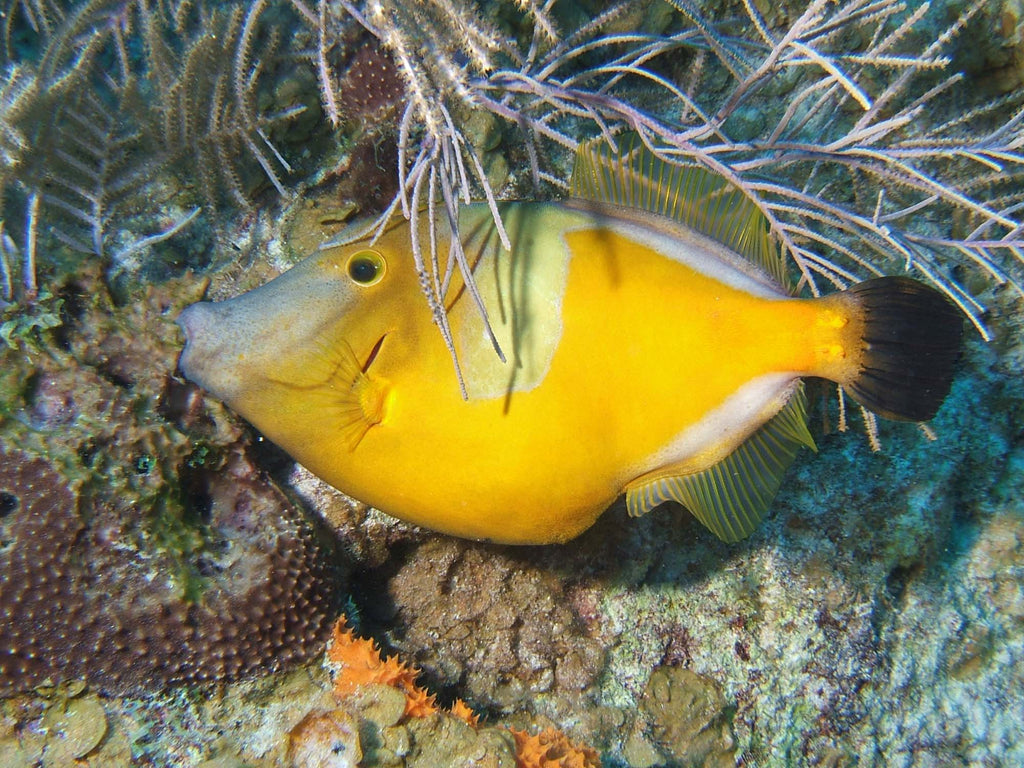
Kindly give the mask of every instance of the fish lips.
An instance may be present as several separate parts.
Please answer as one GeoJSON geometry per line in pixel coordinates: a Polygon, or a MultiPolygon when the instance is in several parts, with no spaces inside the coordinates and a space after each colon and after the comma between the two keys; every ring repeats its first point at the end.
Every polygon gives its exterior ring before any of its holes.
{"type": "Polygon", "coordinates": [[[185,378],[223,399],[226,394],[218,391],[217,378],[214,373],[218,364],[219,351],[222,346],[217,340],[217,329],[222,313],[216,304],[211,302],[198,302],[184,309],[175,320],[185,335],[185,344],[178,360],[178,369],[185,378]]]}

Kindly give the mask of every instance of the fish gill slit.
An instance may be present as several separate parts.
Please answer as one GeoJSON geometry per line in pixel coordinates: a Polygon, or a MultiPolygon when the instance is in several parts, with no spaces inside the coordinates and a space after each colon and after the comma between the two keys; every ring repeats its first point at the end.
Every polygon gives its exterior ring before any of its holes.
{"type": "Polygon", "coordinates": [[[378,355],[381,349],[387,335],[385,332],[377,341],[372,348],[365,362],[361,368],[362,373],[366,374],[378,355]]]}

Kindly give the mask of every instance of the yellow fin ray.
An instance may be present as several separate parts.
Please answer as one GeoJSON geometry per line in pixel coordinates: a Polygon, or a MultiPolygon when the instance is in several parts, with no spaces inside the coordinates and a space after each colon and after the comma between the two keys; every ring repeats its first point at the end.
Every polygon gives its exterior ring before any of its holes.
{"type": "Polygon", "coordinates": [[[618,138],[620,152],[616,154],[602,137],[579,145],[570,182],[571,195],[578,198],[640,209],[670,218],[718,242],[737,253],[768,275],[780,287],[790,290],[784,260],[770,238],[766,219],[754,203],[726,179],[700,166],[677,164],[663,160],[644,145],[636,133],[626,133],[618,138]]]}
{"type": "MultiPolygon", "coordinates": [[[[350,345],[344,341],[333,345],[321,338],[312,343],[313,351],[283,366],[281,370],[267,374],[267,380],[286,390],[306,404],[305,412],[314,412],[313,403],[319,409],[320,421],[341,433],[344,445],[351,451],[357,447],[369,429],[384,420],[388,390],[387,383],[369,374],[363,369],[367,366],[359,360],[350,345]]],[[[382,336],[370,356],[371,361],[384,340],[382,336]]]]}
{"type": "Polygon", "coordinates": [[[370,428],[380,423],[385,415],[387,389],[386,385],[366,372],[350,346],[342,342],[335,353],[336,365],[332,378],[334,385],[329,391],[333,400],[333,407],[337,420],[337,425],[349,450],[354,451],[370,428]]]}
{"type": "Polygon", "coordinates": [[[749,535],[765,516],[781,484],[783,475],[792,463],[800,446],[817,450],[807,427],[807,403],[802,384],[780,411],[726,458],[705,470],[689,475],[661,477],[626,488],[627,508],[631,516],[640,516],[665,501],[674,500],[686,506],[697,519],[725,542],[735,542],[749,535]]]}

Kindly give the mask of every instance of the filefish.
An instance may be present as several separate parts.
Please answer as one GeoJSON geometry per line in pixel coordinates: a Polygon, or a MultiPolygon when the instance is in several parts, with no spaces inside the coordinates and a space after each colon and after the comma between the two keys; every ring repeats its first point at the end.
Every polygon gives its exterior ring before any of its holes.
{"type": "MultiPolygon", "coordinates": [[[[438,277],[466,390],[460,389],[450,355],[412,265],[409,224],[403,220],[376,239],[324,248],[260,288],[223,302],[193,304],[179,316],[187,340],[179,364],[185,376],[219,398],[315,474],[338,489],[391,515],[450,535],[515,544],[565,542],[587,529],[622,493],[633,516],[671,500],[680,503],[725,542],[742,539],[764,518],[800,446],[815,447],[807,425],[806,376],[829,379],[875,414],[919,422],[933,417],[949,391],[964,329],[959,311],[940,291],[905,276],[879,277],[825,297],[797,298],[788,287],[785,263],[758,208],[725,180],[704,169],[665,162],[638,142],[620,138],[620,153],[598,143],[580,145],[566,201],[499,204],[511,249],[503,248],[488,205],[465,205],[459,216],[460,241],[489,321],[489,328],[457,270],[438,277]]],[[[440,222],[433,233],[440,254],[449,253],[451,233],[440,222]]],[[[432,236],[424,222],[420,242],[432,236]]]]}

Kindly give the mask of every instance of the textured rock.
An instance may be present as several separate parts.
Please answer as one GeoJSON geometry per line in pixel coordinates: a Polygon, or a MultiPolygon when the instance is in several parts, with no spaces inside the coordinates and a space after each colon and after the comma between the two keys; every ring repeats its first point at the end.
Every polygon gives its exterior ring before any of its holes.
{"type": "Polygon", "coordinates": [[[393,607],[391,616],[375,612],[367,618],[397,623],[401,630],[387,635],[403,655],[414,660],[434,684],[459,681],[460,693],[476,707],[510,711],[540,697],[561,712],[585,705],[586,693],[604,669],[604,649],[570,609],[565,587],[556,575],[542,567],[528,567],[499,548],[477,546],[442,537],[431,537],[412,551],[387,585],[387,598],[376,605],[393,607]]]}
{"type": "Polygon", "coordinates": [[[640,703],[640,712],[648,735],[667,760],[682,767],[713,766],[730,767],[735,765],[736,742],[732,734],[727,702],[720,687],[712,680],[682,667],[660,667],[652,673],[640,703]]]}
{"type": "Polygon", "coordinates": [[[343,709],[337,708],[331,711],[310,713],[290,732],[287,759],[294,768],[356,768],[362,759],[358,724],[355,718],[343,709]]]}

